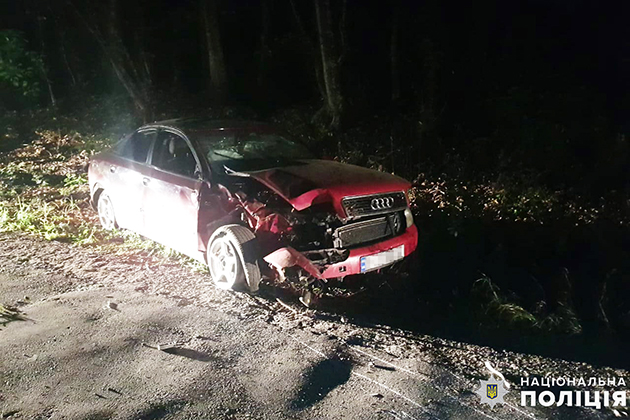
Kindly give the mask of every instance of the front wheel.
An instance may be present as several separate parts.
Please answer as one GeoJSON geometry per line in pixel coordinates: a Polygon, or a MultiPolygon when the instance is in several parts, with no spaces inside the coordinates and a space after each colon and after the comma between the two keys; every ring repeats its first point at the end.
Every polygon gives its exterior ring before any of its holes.
{"type": "Polygon", "coordinates": [[[221,289],[234,289],[245,286],[252,292],[257,292],[261,277],[257,259],[255,236],[250,230],[243,226],[237,225],[226,225],[217,229],[210,239],[207,251],[207,261],[212,279],[216,286],[221,289]]]}

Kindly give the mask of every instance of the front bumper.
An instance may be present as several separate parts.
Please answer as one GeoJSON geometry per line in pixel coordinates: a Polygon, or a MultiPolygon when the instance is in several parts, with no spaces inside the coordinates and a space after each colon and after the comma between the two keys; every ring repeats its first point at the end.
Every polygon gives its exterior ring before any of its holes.
{"type": "Polygon", "coordinates": [[[418,231],[416,226],[412,225],[401,235],[372,245],[351,250],[348,258],[341,262],[327,266],[326,269],[322,272],[321,277],[328,279],[341,277],[349,275],[361,274],[361,258],[370,255],[385,251],[404,245],[404,257],[408,256],[417,249],[418,237],[418,231]]]}
{"type": "Polygon", "coordinates": [[[338,263],[327,265],[322,271],[317,267],[306,257],[292,247],[288,247],[280,248],[263,258],[283,279],[284,277],[284,269],[295,266],[300,267],[313,277],[323,280],[342,277],[350,275],[361,274],[361,258],[367,256],[390,250],[398,247],[404,245],[404,258],[410,255],[417,248],[418,238],[418,231],[416,226],[412,225],[402,234],[396,237],[371,245],[351,250],[347,259],[338,263]]]}

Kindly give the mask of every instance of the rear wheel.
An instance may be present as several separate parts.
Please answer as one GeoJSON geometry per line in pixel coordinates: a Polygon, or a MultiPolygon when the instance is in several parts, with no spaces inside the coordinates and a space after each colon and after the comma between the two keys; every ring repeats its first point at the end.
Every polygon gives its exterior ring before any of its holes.
{"type": "Polygon", "coordinates": [[[216,286],[221,289],[234,289],[245,286],[250,292],[257,292],[261,276],[257,260],[257,252],[254,234],[248,228],[238,225],[226,225],[219,228],[210,238],[207,253],[207,261],[212,279],[216,286]]]}
{"type": "Polygon", "coordinates": [[[109,196],[103,191],[99,196],[97,203],[97,209],[100,223],[104,229],[109,230],[114,230],[117,226],[113,205],[109,196]]]}

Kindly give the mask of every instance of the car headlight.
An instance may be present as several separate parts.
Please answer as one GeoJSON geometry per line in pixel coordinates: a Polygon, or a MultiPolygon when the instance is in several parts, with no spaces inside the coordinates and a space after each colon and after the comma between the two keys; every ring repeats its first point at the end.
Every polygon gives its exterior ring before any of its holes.
{"type": "Polygon", "coordinates": [[[413,215],[410,209],[410,208],[407,207],[404,211],[405,218],[406,222],[406,227],[408,228],[412,226],[413,226],[414,222],[413,215]]]}

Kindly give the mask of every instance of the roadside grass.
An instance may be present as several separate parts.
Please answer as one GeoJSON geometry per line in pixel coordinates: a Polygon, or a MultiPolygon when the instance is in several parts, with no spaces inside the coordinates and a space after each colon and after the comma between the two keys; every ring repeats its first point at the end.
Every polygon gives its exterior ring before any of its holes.
{"type": "MultiPolygon", "coordinates": [[[[416,213],[430,215],[443,212],[454,218],[478,218],[487,220],[549,224],[559,221],[570,222],[574,225],[586,225],[594,223],[601,215],[601,208],[586,203],[578,197],[570,197],[562,191],[554,191],[542,185],[527,185],[521,179],[504,177],[500,182],[489,180],[474,181],[449,177],[442,175],[435,178],[421,173],[416,179],[410,193],[410,200],[416,213]]],[[[618,218],[619,225],[627,225],[629,220],[625,218],[618,218]]]]}
{"type": "Polygon", "coordinates": [[[87,168],[90,156],[112,143],[103,136],[84,136],[77,132],[69,134],[50,130],[37,130],[34,142],[0,154],[0,232],[23,232],[36,235],[45,239],[67,242],[79,246],[97,246],[124,256],[140,252],[162,260],[176,260],[198,273],[206,270],[204,265],[164,246],[134,233],[122,230],[112,232],[103,230],[99,225],[97,215],[89,201],[89,188],[87,182],[87,168]]]}
{"type": "Polygon", "coordinates": [[[0,155],[0,231],[6,232],[21,231],[36,234],[48,240],[57,240],[83,244],[94,243],[98,238],[99,231],[93,225],[94,217],[89,211],[89,195],[86,172],[89,155],[82,147],[84,143],[81,136],[77,133],[66,135],[51,131],[38,131],[36,141],[0,155]]]}
{"type": "Polygon", "coordinates": [[[473,302],[473,308],[477,321],[487,328],[506,328],[523,331],[571,335],[582,333],[582,327],[571,305],[567,302],[559,304],[557,309],[551,313],[533,313],[516,303],[510,301],[495,283],[489,277],[485,276],[473,282],[471,295],[473,302]]]}

